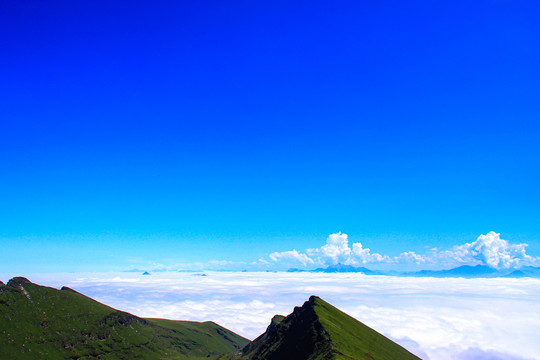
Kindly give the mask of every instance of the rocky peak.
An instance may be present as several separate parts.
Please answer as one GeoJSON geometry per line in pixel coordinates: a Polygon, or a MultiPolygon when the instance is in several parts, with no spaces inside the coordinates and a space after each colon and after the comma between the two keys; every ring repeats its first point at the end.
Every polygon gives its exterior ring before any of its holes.
{"type": "Polygon", "coordinates": [[[326,332],[321,325],[315,310],[315,302],[320,298],[313,296],[300,307],[295,307],[292,313],[288,316],[284,318],[278,315],[273,318],[265,333],[246,346],[242,351],[243,355],[252,360],[284,360],[315,359],[319,355],[324,357],[331,354],[330,340],[326,332]]]}
{"type": "Polygon", "coordinates": [[[31,280],[30,282],[27,278],[21,277],[14,277],[8,281],[7,286],[14,287],[16,288],[25,284],[31,284],[31,280]]]}
{"type": "Polygon", "coordinates": [[[64,286],[60,289],[63,291],[68,291],[73,292],[79,294],[81,294],[75,290],[72,289],[66,286],[64,286]]]}

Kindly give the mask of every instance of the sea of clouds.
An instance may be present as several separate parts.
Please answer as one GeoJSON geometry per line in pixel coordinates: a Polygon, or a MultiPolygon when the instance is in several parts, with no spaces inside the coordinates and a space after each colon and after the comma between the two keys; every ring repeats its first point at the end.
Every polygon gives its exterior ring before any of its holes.
{"type": "MultiPolygon", "coordinates": [[[[212,320],[252,340],[264,331],[274,314],[287,315],[311,295],[315,294],[397,342],[424,359],[449,360],[489,359],[494,360],[540,359],[540,279],[511,279],[409,278],[385,276],[368,276],[358,273],[340,273],[224,272],[192,273],[184,272],[162,272],[149,275],[122,273],[97,273],[27,274],[31,281],[58,288],[65,285],[111,306],[140,316],[199,321],[212,320]]],[[[4,281],[15,274],[1,274],[4,281]]]]}

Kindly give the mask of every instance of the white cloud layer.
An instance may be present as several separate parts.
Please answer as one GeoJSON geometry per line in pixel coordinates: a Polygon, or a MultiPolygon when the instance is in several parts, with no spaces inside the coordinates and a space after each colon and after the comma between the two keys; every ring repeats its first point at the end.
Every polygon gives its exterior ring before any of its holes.
{"type": "MultiPolygon", "coordinates": [[[[34,282],[56,287],[66,285],[111,306],[142,316],[201,321],[212,320],[252,339],[263,332],[274,314],[289,314],[294,306],[302,304],[310,295],[316,294],[371,327],[397,341],[426,360],[465,360],[480,359],[501,360],[540,359],[540,279],[465,279],[405,278],[382,276],[367,276],[357,273],[327,274],[323,273],[210,272],[205,275],[193,273],[163,272],[148,276],[132,273],[52,274],[2,274],[0,278],[5,282],[13,275],[24,275],[34,282]]],[[[343,237],[337,241],[338,247],[343,245],[343,237]]],[[[337,250],[335,256],[341,256],[337,250]]]]}
{"type": "Polygon", "coordinates": [[[371,252],[370,248],[364,248],[361,242],[354,243],[350,247],[347,234],[338,233],[332,234],[326,239],[326,244],[319,248],[309,249],[304,253],[296,251],[276,252],[269,255],[270,259],[276,264],[307,267],[314,266],[327,266],[339,264],[358,266],[372,264],[401,265],[419,265],[426,264],[437,265],[441,267],[453,267],[463,265],[485,265],[498,269],[519,268],[523,266],[540,265],[540,258],[527,255],[526,250],[527,244],[511,244],[506,240],[500,238],[500,234],[492,231],[485,235],[480,235],[474,242],[456,246],[449,250],[439,251],[434,251],[428,254],[418,254],[411,251],[402,253],[398,256],[393,257],[371,252]]]}

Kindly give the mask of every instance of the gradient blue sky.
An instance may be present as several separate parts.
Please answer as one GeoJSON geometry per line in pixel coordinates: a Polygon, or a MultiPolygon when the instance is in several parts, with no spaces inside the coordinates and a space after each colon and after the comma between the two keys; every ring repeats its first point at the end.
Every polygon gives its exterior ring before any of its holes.
{"type": "Polygon", "coordinates": [[[2,271],[38,271],[120,269],[147,262],[180,263],[214,260],[255,260],[272,252],[321,246],[329,233],[341,231],[379,253],[393,255],[410,250],[418,252],[474,241],[478,235],[494,230],[513,243],[528,243],[528,254],[540,256],[540,30],[538,1],[242,1],[151,1],[51,1],[9,0],[0,3],[0,240],[3,251],[19,255],[2,259],[2,271]]]}

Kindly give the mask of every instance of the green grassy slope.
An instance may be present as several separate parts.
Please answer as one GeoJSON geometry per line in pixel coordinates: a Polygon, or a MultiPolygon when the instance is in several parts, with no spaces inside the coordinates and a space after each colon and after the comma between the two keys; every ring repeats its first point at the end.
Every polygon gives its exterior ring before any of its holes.
{"type": "Polygon", "coordinates": [[[331,340],[334,353],[333,359],[361,359],[392,360],[398,359],[402,360],[409,359],[420,359],[402,347],[374,330],[317,297],[313,297],[309,300],[314,302],[314,309],[322,326],[328,334],[331,340]]]}
{"type": "Polygon", "coordinates": [[[147,321],[160,327],[172,331],[172,334],[167,336],[171,344],[180,349],[185,349],[199,353],[203,357],[239,351],[241,347],[249,344],[248,340],[229,330],[220,326],[212,321],[205,322],[175,321],[163,319],[146,319],[147,321]]]}
{"type": "MultiPolygon", "coordinates": [[[[351,359],[364,360],[418,360],[419,358],[415,356],[402,347],[353,318],[319,298],[313,296],[301,307],[296,307],[292,314],[283,319],[273,320],[265,333],[246,346],[242,351],[242,355],[236,358],[248,360],[347,360],[351,359]]],[[[222,359],[235,358],[229,356],[222,359]]]]}
{"type": "Polygon", "coordinates": [[[34,284],[23,278],[14,278],[6,285],[0,284],[0,359],[111,359],[194,359],[217,355],[237,350],[249,341],[214,323],[202,323],[153,319],[144,319],[119,311],[95,301],[70,289],[59,290],[34,284]]]}

